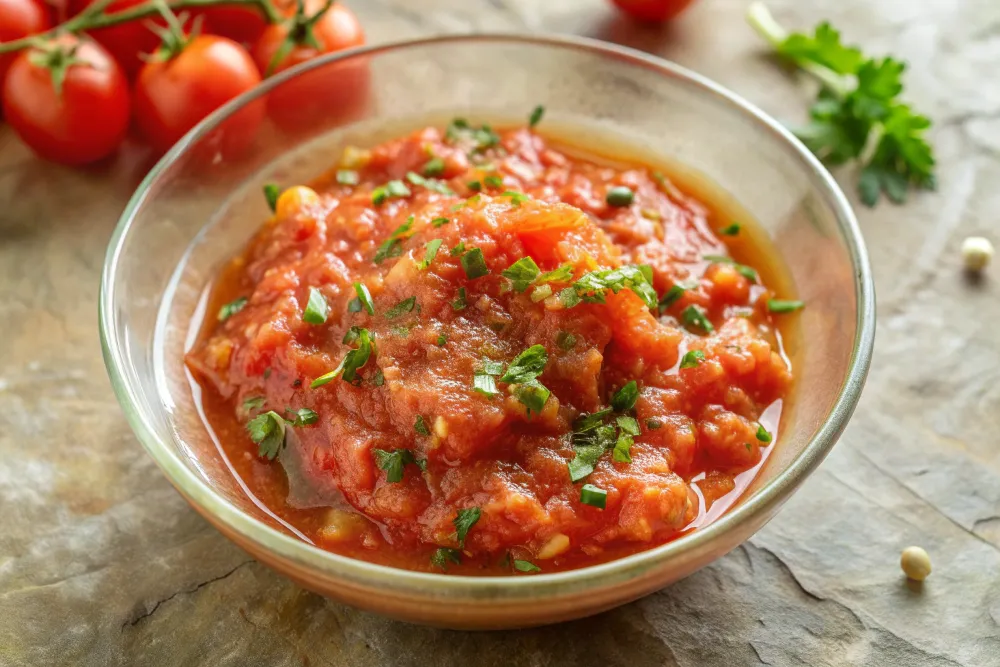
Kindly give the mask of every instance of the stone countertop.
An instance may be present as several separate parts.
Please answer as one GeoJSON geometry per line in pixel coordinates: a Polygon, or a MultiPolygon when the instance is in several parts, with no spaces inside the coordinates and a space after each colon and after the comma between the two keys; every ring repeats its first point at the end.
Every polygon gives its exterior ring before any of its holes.
{"type": "MultiPolygon", "coordinates": [[[[806,28],[827,18],[870,52],[894,54],[909,61],[906,97],[933,119],[941,185],[936,193],[913,196],[906,206],[858,210],[873,264],[878,294],[878,339],[870,379],[855,417],[830,457],[767,527],[738,549],[695,575],[639,601],[592,618],[546,628],[513,632],[463,633],[412,626],[363,613],[308,593],[247,557],[189,509],[138,444],[112,395],[99,350],[96,300],[105,247],[118,215],[145,167],[129,153],[99,168],[72,171],[31,158],[6,127],[0,134],[0,298],[0,665],[492,665],[503,666],[888,665],[893,666],[1000,665],[1000,266],[976,284],[962,277],[959,244],[968,235],[996,236],[1000,194],[1000,4],[992,0],[771,0],[773,14],[787,27],[806,28]],[[906,584],[898,568],[899,551],[908,544],[924,545],[933,557],[934,573],[922,588],[906,584]]],[[[745,0],[701,0],[676,23],[664,28],[641,28],[620,17],[602,0],[354,0],[372,43],[444,32],[516,30],[569,32],[614,41],[665,56],[719,81],[783,120],[801,121],[810,100],[801,83],[770,61],[743,19],[745,0]]],[[[856,202],[849,174],[842,179],[856,202]]]]}

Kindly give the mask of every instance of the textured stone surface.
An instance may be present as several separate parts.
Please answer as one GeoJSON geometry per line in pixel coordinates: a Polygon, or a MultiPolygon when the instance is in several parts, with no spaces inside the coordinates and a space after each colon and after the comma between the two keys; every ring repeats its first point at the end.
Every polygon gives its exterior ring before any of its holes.
{"type": "MultiPolygon", "coordinates": [[[[979,285],[962,278],[958,249],[964,235],[994,235],[1000,202],[1000,78],[1000,5],[994,0],[772,0],[773,12],[786,25],[805,27],[828,17],[854,41],[910,60],[909,98],[937,121],[934,137],[940,159],[941,190],[901,206],[859,211],[874,265],[879,301],[879,335],[870,380],[856,417],[832,455],[767,527],[741,548],[684,581],[628,606],[582,621],[529,631],[475,634],[439,631],[381,619],[308,594],[245,556],[194,514],[168,484],[132,436],[112,395],[100,356],[96,316],[98,283],[107,239],[144,166],[124,158],[85,172],[41,164],[0,129],[0,382],[0,665],[503,665],[889,665],[893,666],[1000,665],[1000,309],[998,267],[979,285]],[[899,550],[911,543],[924,545],[934,558],[934,575],[920,588],[906,585],[897,566],[899,550]]],[[[635,27],[598,0],[372,0],[354,3],[373,42],[444,32],[531,30],[571,32],[620,42],[672,58],[729,86],[782,119],[799,120],[809,99],[798,83],[760,54],[759,43],[743,22],[744,0],[702,0],[677,23],[664,29],[635,27]]]]}

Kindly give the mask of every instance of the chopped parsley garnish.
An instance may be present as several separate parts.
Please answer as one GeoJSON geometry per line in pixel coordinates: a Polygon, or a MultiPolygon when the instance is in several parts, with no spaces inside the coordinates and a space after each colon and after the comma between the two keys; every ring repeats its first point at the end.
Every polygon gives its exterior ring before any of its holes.
{"type": "Polygon", "coordinates": [[[481,191],[482,187],[482,183],[476,179],[475,181],[471,181],[467,183],[467,187],[471,190],[475,192],[481,191]]]}
{"type": "Polygon", "coordinates": [[[630,449],[634,442],[633,437],[625,433],[619,433],[613,449],[612,458],[613,461],[623,463],[632,463],[630,449]]]}
{"type": "Polygon", "coordinates": [[[530,380],[530,381],[514,385],[511,389],[512,393],[521,403],[527,407],[529,416],[532,411],[540,413],[551,394],[550,390],[536,380],[530,380]]]}
{"type": "Polygon", "coordinates": [[[584,484],[581,489],[580,502],[603,510],[606,506],[607,496],[607,491],[591,484],[584,484]]]}
{"type": "Polygon", "coordinates": [[[793,300],[787,300],[771,299],[767,301],[767,308],[769,312],[779,314],[793,312],[803,308],[805,304],[803,301],[793,300]]]}
{"type": "Polygon", "coordinates": [[[302,408],[294,412],[293,410],[286,409],[286,411],[296,416],[294,419],[289,421],[292,427],[300,427],[310,425],[316,423],[320,416],[314,411],[308,408],[302,408]]]}
{"type": "Polygon", "coordinates": [[[500,378],[501,382],[514,384],[527,382],[541,375],[547,362],[547,353],[545,347],[537,344],[528,348],[516,356],[509,365],[505,374],[500,378]]]}
{"type": "Polygon", "coordinates": [[[540,273],[540,269],[531,257],[525,257],[516,261],[506,269],[502,271],[502,275],[512,281],[514,290],[518,292],[523,292],[533,283],[540,273]]]}
{"type": "Polygon", "coordinates": [[[528,573],[540,572],[541,568],[529,561],[525,560],[515,559],[512,564],[517,571],[528,573]]]}
{"type": "Polygon", "coordinates": [[[499,393],[496,386],[494,376],[484,373],[475,373],[473,379],[473,390],[479,393],[491,398],[499,393]]]}
{"type": "Polygon", "coordinates": [[[540,284],[555,282],[567,282],[573,277],[573,266],[570,264],[564,264],[556,269],[542,274],[537,278],[536,282],[540,284]]]}
{"type": "Polygon", "coordinates": [[[488,187],[496,189],[500,189],[504,187],[503,177],[495,175],[488,175],[483,179],[483,183],[488,187]]]}
{"type": "Polygon", "coordinates": [[[481,516],[481,510],[477,507],[458,510],[457,515],[453,523],[456,528],[456,536],[460,546],[464,546],[464,543],[469,530],[477,523],[481,516]]]}
{"type": "Polygon", "coordinates": [[[557,334],[556,341],[557,345],[562,349],[568,351],[574,348],[577,340],[575,335],[565,331],[561,331],[557,334]]]}
{"type": "Polygon", "coordinates": [[[670,287],[659,301],[659,308],[661,312],[667,309],[679,300],[687,290],[692,288],[678,283],[670,287]]]}
{"type": "Polygon", "coordinates": [[[634,417],[623,415],[616,418],[616,422],[621,431],[628,435],[635,436],[640,435],[640,430],[638,422],[634,417]]]}
{"type": "Polygon", "coordinates": [[[734,222],[718,230],[721,235],[730,236],[737,236],[741,230],[741,226],[738,222],[734,222]]]}
{"type": "Polygon", "coordinates": [[[688,327],[697,327],[706,333],[710,333],[714,331],[714,327],[705,314],[701,307],[694,305],[690,305],[682,311],[681,318],[684,325],[688,327]]]}
{"type": "Polygon", "coordinates": [[[353,313],[358,313],[362,311],[363,307],[360,298],[356,297],[350,299],[348,303],[348,312],[353,313]]]}
{"type": "Polygon", "coordinates": [[[448,563],[461,564],[461,554],[460,550],[451,548],[442,547],[435,550],[431,557],[431,563],[442,570],[447,570],[448,563]]]}
{"type": "Polygon", "coordinates": [[[684,369],[694,368],[698,366],[700,362],[704,360],[705,356],[703,350],[690,350],[683,356],[679,368],[684,369]]]}
{"type": "Polygon", "coordinates": [[[273,213],[276,212],[277,201],[281,193],[281,191],[278,185],[274,183],[268,183],[263,186],[263,192],[267,203],[270,209],[273,213]]]}
{"type": "Polygon", "coordinates": [[[438,217],[431,220],[431,225],[435,228],[439,228],[444,225],[449,223],[450,219],[446,217],[438,217]]]}
{"type": "Polygon", "coordinates": [[[323,294],[316,287],[310,287],[308,301],[305,309],[303,313],[302,320],[310,324],[317,325],[325,323],[329,312],[329,306],[323,294]]]}
{"type": "Polygon", "coordinates": [[[617,412],[626,412],[634,407],[638,397],[639,393],[638,387],[636,381],[632,380],[619,389],[613,396],[611,401],[613,409],[617,412]]]}
{"type": "Polygon", "coordinates": [[[337,368],[330,372],[315,379],[309,386],[314,389],[324,385],[341,375],[344,381],[352,382],[357,375],[357,371],[367,363],[371,355],[373,346],[369,331],[365,329],[351,327],[356,331],[358,347],[354,349],[349,350],[337,368]]]}
{"type": "Polygon", "coordinates": [[[465,245],[464,241],[460,241],[460,242],[450,249],[449,254],[454,257],[454,256],[458,256],[465,252],[465,245]]]}
{"type": "Polygon", "coordinates": [[[405,222],[395,229],[385,241],[379,246],[373,259],[374,264],[379,264],[387,258],[400,256],[401,252],[400,240],[408,234],[412,227],[414,222],[414,216],[410,215],[405,222]]]}
{"type": "Polygon", "coordinates": [[[544,115],[545,109],[543,106],[539,105],[534,108],[529,117],[529,127],[534,128],[542,119],[544,115]]]}
{"type": "Polygon", "coordinates": [[[378,206],[382,205],[388,198],[388,194],[387,189],[383,186],[378,186],[372,190],[372,201],[373,205],[378,206]]]}
{"type": "Polygon", "coordinates": [[[418,434],[424,436],[430,436],[430,431],[422,415],[418,414],[415,419],[414,427],[414,431],[418,434]]]}
{"type": "Polygon", "coordinates": [[[245,411],[249,412],[249,411],[262,408],[266,402],[266,398],[262,396],[256,396],[254,397],[249,397],[244,400],[242,406],[245,411]]]}
{"type": "Polygon", "coordinates": [[[445,164],[443,159],[439,157],[432,157],[423,165],[422,172],[424,176],[431,177],[437,177],[442,175],[445,170],[445,164]]]}
{"type": "MultiPolygon", "coordinates": [[[[455,193],[448,185],[441,181],[425,178],[416,173],[411,171],[406,174],[407,180],[413,184],[444,195],[455,195],[455,193]]],[[[409,194],[408,189],[406,194],[409,194]]]]}
{"type": "Polygon", "coordinates": [[[461,264],[465,272],[467,278],[471,280],[485,276],[489,273],[489,269],[486,264],[482,250],[479,248],[473,248],[464,253],[461,258],[461,264]]]}
{"type": "Polygon", "coordinates": [[[611,414],[613,410],[609,407],[590,414],[583,414],[576,419],[573,424],[573,430],[577,433],[583,433],[594,429],[601,425],[606,417],[611,414]]]}
{"type": "Polygon", "coordinates": [[[463,287],[458,287],[458,297],[451,303],[453,310],[457,311],[461,311],[467,307],[466,294],[466,289],[463,287]]]}
{"type": "Polygon", "coordinates": [[[493,376],[501,376],[504,372],[503,367],[503,363],[486,358],[483,358],[481,365],[481,369],[477,372],[493,376]]]}
{"type": "Polygon", "coordinates": [[[386,319],[393,319],[401,316],[406,313],[412,312],[416,304],[416,296],[412,296],[399,302],[385,312],[386,319]]]}
{"type": "Polygon", "coordinates": [[[357,185],[360,181],[360,176],[356,170],[342,169],[336,172],[336,180],[338,184],[345,185],[357,185]]]}
{"type": "Polygon", "coordinates": [[[634,198],[634,193],[630,188],[623,186],[617,186],[609,189],[606,195],[606,201],[608,205],[615,207],[626,207],[632,205],[634,198]]]}
{"type": "Polygon", "coordinates": [[[421,270],[428,268],[435,257],[443,242],[441,238],[436,238],[426,244],[426,250],[424,259],[416,265],[421,270]]]}
{"type": "Polygon", "coordinates": [[[615,269],[595,271],[584,274],[569,287],[559,292],[559,299],[567,309],[582,302],[593,303],[605,303],[604,292],[609,289],[616,294],[623,289],[628,288],[641,298],[648,308],[655,308],[657,304],[657,295],[648,278],[646,267],[630,265],[615,269]]]}
{"type": "Polygon", "coordinates": [[[545,299],[551,296],[553,292],[551,285],[541,285],[535,288],[534,288],[530,296],[531,301],[536,303],[545,299]]]}
{"type": "Polygon", "coordinates": [[[663,422],[656,418],[648,418],[645,423],[648,430],[656,430],[663,427],[663,422]]]}
{"type": "Polygon", "coordinates": [[[383,372],[381,368],[378,368],[375,372],[373,376],[372,381],[375,386],[383,386],[385,381],[383,372]]]}
{"type": "Polygon", "coordinates": [[[439,334],[436,340],[437,346],[442,347],[446,345],[448,339],[446,334],[439,334]]]}
{"type": "Polygon", "coordinates": [[[367,287],[362,282],[356,282],[353,284],[357,297],[357,303],[361,306],[371,315],[375,314],[373,301],[370,293],[367,287]]]}
{"type": "Polygon", "coordinates": [[[267,411],[248,421],[246,427],[252,441],[259,445],[258,455],[271,461],[275,459],[285,443],[285,435],[286,421],[282,416],[273,411],[267,411]]]}
{"type": "Polygon", "coordinates": [[[512,207],[517,208],[525,201],[529,200],[530,198],[527,194],[514,191],[508,190],[503,192],[500,196],[510,197],[512,207]]]}
{"type": "Polygon", "coordinates": [[[720,255],[704,255],[702,259],[715,263],[732,265],[736,271],[752,282],[758,282],[758,274],[754,268],[735,262],[732,258],[720,255]]]}
{"type": "Polygon", "coordinates": [[[757,440],[766,444],[772,442],[772,436],[762,425],[758,424],[758,428],[756,434],[757,440]]]}
{"type": "Polygon", "coordinates": [[[473,151],[482,151],[499,143],[500,137],[486,123],[478,128],[469,124],[467,120],[460,118],[455,118],[446,129],[446,140],[452,143],[463,142],[469,142],[473,144],[473,151]]]}
{"type": "Polygon", "coordinates": [[[407,186],[400,180],[391,180],[385,185],[388,195],[391,197],[404,197],[408,196],[412,193],[407,186]]]}
{"type": "Polygon", "coordinates": [[[247,305],[249,301],[247,297],[240,297],[222,306],[217,315],[218,321],[222,322],[239,312],[247,305]]]}
{"type": "Polygon", "coordinates": [[[407,449],[398,449],[391,452],[380,449],[373,449],[372,451],[377,467],[386,472],[386,481],[389,483],[397,483],[403,480],[404,472],[404,466],[408,464],[415,464],[416,461],[411,451],[407,449]]]}
{"type": "Polygon", "coordinates": [[[575,453],[575,457],[567,464],[571,480],[574,483],[583,479],[592,473],[598,461],[605,451],[614,446],[616,439],[616,432],[614,426],[602,424],[583,432],[575,431],[572,438],[575,453]]]}

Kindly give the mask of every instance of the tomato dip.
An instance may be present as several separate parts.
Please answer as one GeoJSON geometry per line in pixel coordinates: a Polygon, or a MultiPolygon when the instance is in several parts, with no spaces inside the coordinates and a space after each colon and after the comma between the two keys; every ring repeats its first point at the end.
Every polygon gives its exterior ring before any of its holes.
{"type": "Polygon", "coordinates": [[[222,449],[255,497],[302,537],[330,551],[398,567],[455,574],[524,575],[586,566],[659,545],[694,528],[720,497],[731,504],[773,443],[780,407],[793,383],[777,323],[802,306],[763,285],[777,261],[756,249],[747,221],[721,219],[715,209],[646,164],[619,162],[548,139],[531,126],[498,130],[456,119],[446,128],[429,127],[367,149],[347,148],[338,168],[306,187],[265,188],[274,212],[244,252],[225,268],[211,289],[212,319],[185,358],[222,449]]]}

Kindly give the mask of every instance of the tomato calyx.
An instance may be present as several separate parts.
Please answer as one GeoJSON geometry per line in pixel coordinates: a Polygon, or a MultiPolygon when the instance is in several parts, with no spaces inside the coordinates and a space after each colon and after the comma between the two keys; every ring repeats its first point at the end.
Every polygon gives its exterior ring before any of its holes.
{"type": "Polygon", "coordinates": [[[304,0],[297,0],[295,14],[286,21],[287,35],[276,50],[266,69],[265,76],[270,76],[287,56],[298,46],[307,46],[320,51],[323,47],[316,38],[313,28],[334,4],[335,0],[326,0],[325,4],[317,11],[310,16],[306,13],[304,0]]]}
{"type": "Polygon", "coordinates": [[[66,76],[70,67],[78,65],[90,67],[94,66],[90,62],[77,56],[79,42],[69,44],[64,42],[46,41],[37,41],[28,56],[29,61],[34,65],[49,71],[54,89],[57,96],[61,96],[66,76]]]}
{"type": "Polygon", "coordinates": [[[185,32],[184,26],[189,17],[186,11],[177,16],[164,2],[159,0],[155,3],[167,26],[161,27],[151,23],[146,26],[160,38],[161,45],[154,53],[139,56],[145,60],[164,62],[172,59],[179,55],[186,47],[201,31],[203,17],[199,16],[194,19],[190,31],[185,32]]]}

